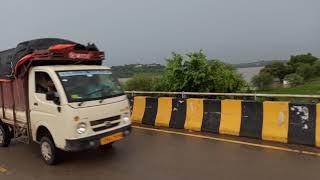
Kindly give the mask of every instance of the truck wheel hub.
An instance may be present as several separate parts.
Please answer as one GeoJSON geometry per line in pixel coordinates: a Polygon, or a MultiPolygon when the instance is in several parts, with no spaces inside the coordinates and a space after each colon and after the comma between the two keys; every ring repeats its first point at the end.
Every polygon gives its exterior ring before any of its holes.
{"type": "Polygon", "coordinates": [[[43,142],[41,146],[41,150],[42,156],[43,156],[46,161],[47,159],[47,161],[51,159],[52,155],[51,147],[49,143],[45,142],[43,142]]]}

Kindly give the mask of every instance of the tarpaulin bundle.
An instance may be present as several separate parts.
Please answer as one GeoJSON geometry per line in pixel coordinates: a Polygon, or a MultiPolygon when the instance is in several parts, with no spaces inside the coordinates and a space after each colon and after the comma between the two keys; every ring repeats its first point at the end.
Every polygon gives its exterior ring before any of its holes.
{"type": "Polygon", "coordinates": [[[16,48],[15,48],[0,52],[0,79],[4,80],[6,79],[10,79],[14,76],[14,72],[18,62],[23,59],[31,58],[27,56],[30,55],[37,50],[43,50],[51,48],[51,50],[55,50],[64,49],[71,47],[78,50],[83,50],[98,51],[98,50],[95,45],[92,44],[87,46],[82,45],[68,40],[53,38],[46,38],[42,39],[37,39],[23,42],[18,44],[16,48]]]}

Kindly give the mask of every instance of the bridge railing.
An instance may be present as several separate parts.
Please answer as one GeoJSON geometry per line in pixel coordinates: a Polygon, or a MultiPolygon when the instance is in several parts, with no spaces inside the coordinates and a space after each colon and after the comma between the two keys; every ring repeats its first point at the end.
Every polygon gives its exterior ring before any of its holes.
{"type": "Polygon", "coordinates": [[[132,96],[143,95],[159,95],[163,96],[165,95],[174,96],[189,97],[187,96],[198,97],[210,96],[215,97],[241,97],[245,98],[246,97],[250,98],[250,97],[256,100],[259,98],[272,98],[291,99],[311,99],[319,101],[320,99],[320,95],[311,95],[291,94],[271,94],[251,93],[217,93],[197,92],[170,92],[150,91],[125,91],[125,93],[132,96]]]}
{"type": "Polygon", "coordinates": [[[320,107],[319,101],[320,95],[273,94],[237,93],[209,93],[187,92],[171,92],[127,91],[132,109],[132,121],[136,123],[150,126],[162,127],[181,130],[182,129],[210,133],[232,135],[249,138],[301,145],[316,146],[320,148],[320,140],[316,137],[320,137],[320,125],[319,121],[320,107]],[[260,98],[253,102],[253,98],[260,98]],[[297,99],[302,100],[302,102],[297,102],[297,99]],[[295,99],[292,102],[291,98],[295,99]]]}

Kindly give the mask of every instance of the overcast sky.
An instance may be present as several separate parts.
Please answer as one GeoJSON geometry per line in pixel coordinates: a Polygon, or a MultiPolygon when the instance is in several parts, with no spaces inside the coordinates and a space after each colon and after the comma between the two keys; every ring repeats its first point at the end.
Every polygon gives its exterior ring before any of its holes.
{"type": "Polygon", "coordinates": [[[127,63],[165,63],[164,59],[170,55],[172,51],[183,53],[204,49],[209,58],[219,58],[228,63],[250,62],[258,60],[288,59],[289,55],[294,54],[310,52],[320,57],[320,0],[50,0],[1,0],[0,9],[0,50],[13,47],[19,42],[35,38],[50,37],[58,37],[65,38],[83,43],[94,42],[108,54],[107,65],[117,65],[127,63]]]}

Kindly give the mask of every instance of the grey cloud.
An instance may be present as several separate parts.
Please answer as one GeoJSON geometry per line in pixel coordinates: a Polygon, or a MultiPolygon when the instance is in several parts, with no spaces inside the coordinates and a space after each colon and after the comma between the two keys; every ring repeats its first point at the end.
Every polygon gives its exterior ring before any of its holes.
{"type": "Polygon", "coordinates": [[[42,37],[60,37],[78,41],[82,43],[94,42],[108,54],[107,64],[112,65],[128,63],[150,63],[154,62],[163,63],[165,58],[173,51],[184,53],[197,50],[204,49],[210,58],[219,58],[227,62],[238,63],[258,60],[287,59],[289,55],[308,52],[320,56],[320,9],[320,1],[316,0],[203,0],[98,0],[91,1],[84,0],[2,0],[0,7],[0,33],[1,37],[0,50],[6,49],[14,46],[21,41],[42,37]]]}

